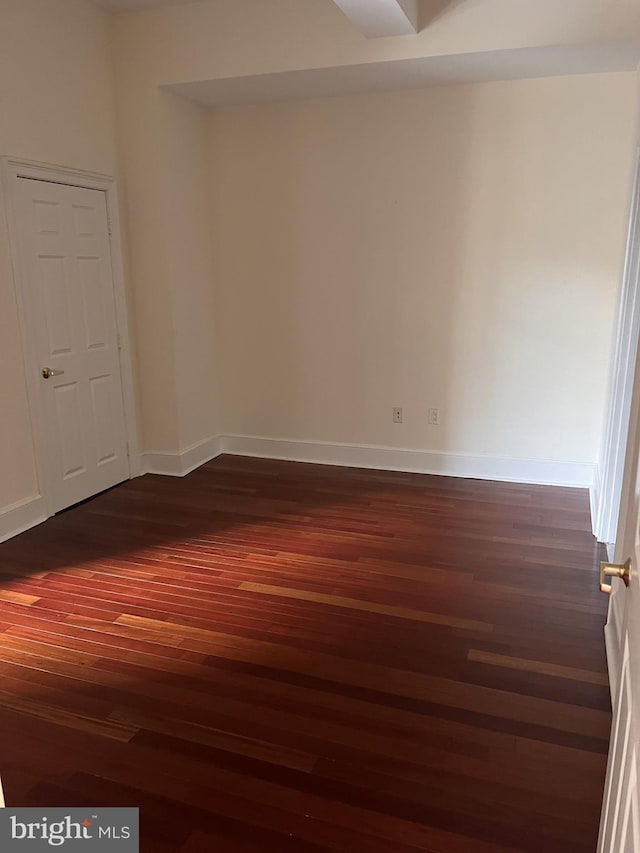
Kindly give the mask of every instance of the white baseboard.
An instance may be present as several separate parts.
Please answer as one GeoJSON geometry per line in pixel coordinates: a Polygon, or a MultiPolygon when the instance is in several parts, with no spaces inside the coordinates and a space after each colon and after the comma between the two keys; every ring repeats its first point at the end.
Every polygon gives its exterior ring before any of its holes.
{"type": "Polygon", "coordinates": [[[46,520],[47,516],[43,497],[39,495],[21,501],[0,509],[0,542],[3,542],[29,529],[46,520]]]}
{"type": "Polygon", "coordinates": [[[589,490],[590,503],[591,525],[593,535],[598,539],[600,522],[600,509],[601,491],[600,472],[598,464],[594,465],[593,480],[589,490]]]}
{"type": "Polygon", "coordinates": [[[482,456],[386,447],[271,438],[247,435],[218,435],[192,446],[179,453],[147,453],[143,455],[145,472],[173,476],[183,476],[221,453],[353,467],[412,472],[511,482],[592,488],[594,480],[595,464],[589,463],[482,456]]]}
{"type": "Polygon", "coordinates": [[[595,465],[591,463],[481,456],[397,448],[281,439],[242,435],[225,435],[220,437],[220,452],[230,454],[386,470],[392,470],[511,482],[591,488],[593,482],[595,465]]]}
{"type": "Polygon", "coordinates": [[[144,473],[149,473],[182,477],[206,462],[221,454],[221,436],[214,436],[189,447],[178,453],[146,453],[142,455],[144,473]]]}

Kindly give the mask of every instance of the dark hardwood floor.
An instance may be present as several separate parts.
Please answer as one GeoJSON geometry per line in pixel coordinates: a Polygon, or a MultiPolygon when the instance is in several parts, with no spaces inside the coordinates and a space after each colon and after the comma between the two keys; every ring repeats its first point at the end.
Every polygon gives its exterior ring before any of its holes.
{"type": "Polygon", "coordinates": [[[471,853],[594,853],[605,769],[610,715],[602,631],[607,603],[597,586],[598,549],[589,531],[588,495],[585,491],[326,467],[226,456],[179,480],[148,475],[95,498],[0,546],[0,770],[8,806],[139,805],[143,853],[225,853],[229,851],[311,851],[471,853]]]}

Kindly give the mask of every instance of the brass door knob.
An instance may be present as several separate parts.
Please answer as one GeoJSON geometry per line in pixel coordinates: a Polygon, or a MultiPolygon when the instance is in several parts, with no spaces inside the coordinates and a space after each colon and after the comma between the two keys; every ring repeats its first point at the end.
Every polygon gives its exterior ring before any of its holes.
{"type": "Polygon", "coordinates": [[[63,375],[64,371],[62,370],[52,369],[48,367],[44,367],[41,372],[44,379],[48,379],[55,376],[63,375]]]}
{"type": "Polygon", "coordinates": [[[606,582],[605,578],[617,577],[622,579],[626,587],[629,587],[631,559],[629,557],[624,564],[615,564],[604,562],[600,562],[600,590],[605,593],[610,594],[612,590],[611,584],[606,582]]]}

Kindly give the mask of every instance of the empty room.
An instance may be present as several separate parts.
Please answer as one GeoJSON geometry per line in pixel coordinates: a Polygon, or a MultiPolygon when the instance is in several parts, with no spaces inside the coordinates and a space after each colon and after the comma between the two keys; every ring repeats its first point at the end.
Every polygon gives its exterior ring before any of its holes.
{"type": "Polygon", "coordinates": [[[640,6],[636,0],[62,0],[0,0],[0,852],[61,849],[157,853],[413,853],[640,853],[640,174],[640,6]]]}

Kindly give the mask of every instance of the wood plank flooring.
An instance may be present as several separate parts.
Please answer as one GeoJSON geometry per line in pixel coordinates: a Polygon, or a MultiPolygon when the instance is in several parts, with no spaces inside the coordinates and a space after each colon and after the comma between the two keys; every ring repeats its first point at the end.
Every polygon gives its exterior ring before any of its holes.
{"type": "Polygon", "coordinates": [[[607,603],[597,586],[598,547],[590,534],[587,491],[338,468],[225,456],[178,480],[148,475],[112,490],[0,546],[0,772],[8,806],[133,805],[141,807],[142,853],[213,853],[271,851],[375,853],[581,853],[594,852],[611,722],[602,633],[607,603]]]}

